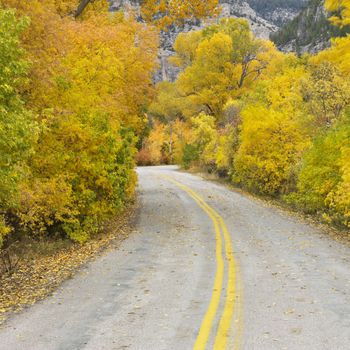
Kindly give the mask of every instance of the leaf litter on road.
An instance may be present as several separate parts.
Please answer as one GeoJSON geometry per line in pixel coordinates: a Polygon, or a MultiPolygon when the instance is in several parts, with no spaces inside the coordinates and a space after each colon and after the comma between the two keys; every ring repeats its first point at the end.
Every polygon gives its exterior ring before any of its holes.
{"type": "Polygon", "coordinates": [[[18,265],[17,269],[11,274],[3,274],[0,278],[0,326],[4,323],[7,317],[13,312],[17,312],[31,305],[47,296],[55,291],[60,284],[74,275],[78,268],[103,252],[113,247],[119,242],[128,237],[130,230],[130,217],[135,208],[134,207],[126,209],[123,214],[108,224],[103,232],[84,245],[72,244],[58,250],[52,254],[46,255],[37,254],[33,257],[29,259],[22,259],[18,265]]]}

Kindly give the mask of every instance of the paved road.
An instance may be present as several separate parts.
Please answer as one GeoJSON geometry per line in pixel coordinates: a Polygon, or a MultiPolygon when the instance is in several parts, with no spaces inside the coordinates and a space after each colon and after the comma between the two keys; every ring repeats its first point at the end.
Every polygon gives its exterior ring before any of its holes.
{"type": "Polygon", "coordinates": [[[179,172],[173,167],[139,168],[140,184],[139,192],[141,205],[134,234],[117,249],[109,252],[85,267],[72,279],[68,281],[52,296],[10,319],[0,333],[0,350],[52,350],[99,349],[158,350],[216,349],[277,350],[350,350],[350,249],[333,241],[324,234],[286,215],[218,185],[207,182],[195,176],[179,172]]]}

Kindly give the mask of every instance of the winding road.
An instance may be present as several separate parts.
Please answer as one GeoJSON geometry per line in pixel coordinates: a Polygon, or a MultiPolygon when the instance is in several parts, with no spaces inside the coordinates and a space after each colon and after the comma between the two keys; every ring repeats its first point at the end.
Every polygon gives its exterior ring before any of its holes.
{"type": "Polygon", "coordinates": [[[116,249],[111,250],[82,268],[75,277],[67,281],[51,296],[11,318],[0,331],[0,350],[7,350],[113,350],[203,350],[207,349],[254,350],[350,350],[350,249],[318,230],[283,212],[217,184],[206,181],[196,176],[177,171],[176,167],[138,168],[140,206],[133,233],[116,249]]]}

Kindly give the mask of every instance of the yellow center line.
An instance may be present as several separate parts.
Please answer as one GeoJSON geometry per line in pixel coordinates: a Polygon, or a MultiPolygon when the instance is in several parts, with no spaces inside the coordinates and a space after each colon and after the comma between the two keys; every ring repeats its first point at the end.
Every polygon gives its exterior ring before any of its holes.
{"type": "MultiPolygon", "coordinates": [[[[224,261],[222,255],[222,243],[221,231],[222,231],[225,244],[225,256],[228,267],[226,294],[224,308],[220,320],[215,338],[214,350],[225,350],[226,348],[235,308],[235,300],[239,291],[236,291],[236,285],[238,281],[236,277],[237,274],[231,238],[226,225],[222,217],[211,207],[195,192],[188,187],[168,176],[162,176],[182,189],[192,197],[199,206],[204,210],[214,223],[216,238],[216,254],[217,268],[212,297],[208,309],[204,318],[195,344],[193,350],[206,350],[209,337],[212,330],[214,320],[219,306],[224,275],[224,261]]],[[[239,295],[238,316],[238,330],[236,337],[240,337],[242,333],[241,316],[241,299],[239,295]]],[[[240,342],[237,338],[235,344],[235,349],[239,349],[240,342]]]]}
{"type": "Polygon", "coordinates": [[[225,242],[225,252],[226,258],[228,265],[228,276],[226,294],[226,299],[223,313],[220,321],[218,330],[216,336],[214,347],[214,350],[221,350],[226,349],[228,339],[232,321],[235,304],[236,292],[236,269],[234,256],[232,244],[229,232],[225,223],[221,216],[217,214],[223,233],[225,242]]]}

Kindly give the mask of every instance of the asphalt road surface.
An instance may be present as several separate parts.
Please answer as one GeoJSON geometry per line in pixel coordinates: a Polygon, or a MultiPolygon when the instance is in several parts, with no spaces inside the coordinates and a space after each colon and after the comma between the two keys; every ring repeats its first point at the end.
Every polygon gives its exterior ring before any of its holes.
{"type": "Polygon", "coordinates": [[[276,209],[193,175],[178,172],[175,167],[138,168],[140,183],[139,190],[140,208],[134,233],[116,249],[105,254],[80,270],[74,278],[66,281],[53,296],[10,318],[0,332],[0,350],[75,350],[79,349],[98,350],[193,350],[210,349],[283,350],[350,350],[350,248],[334,241],[325,234],[276,209]]]}

